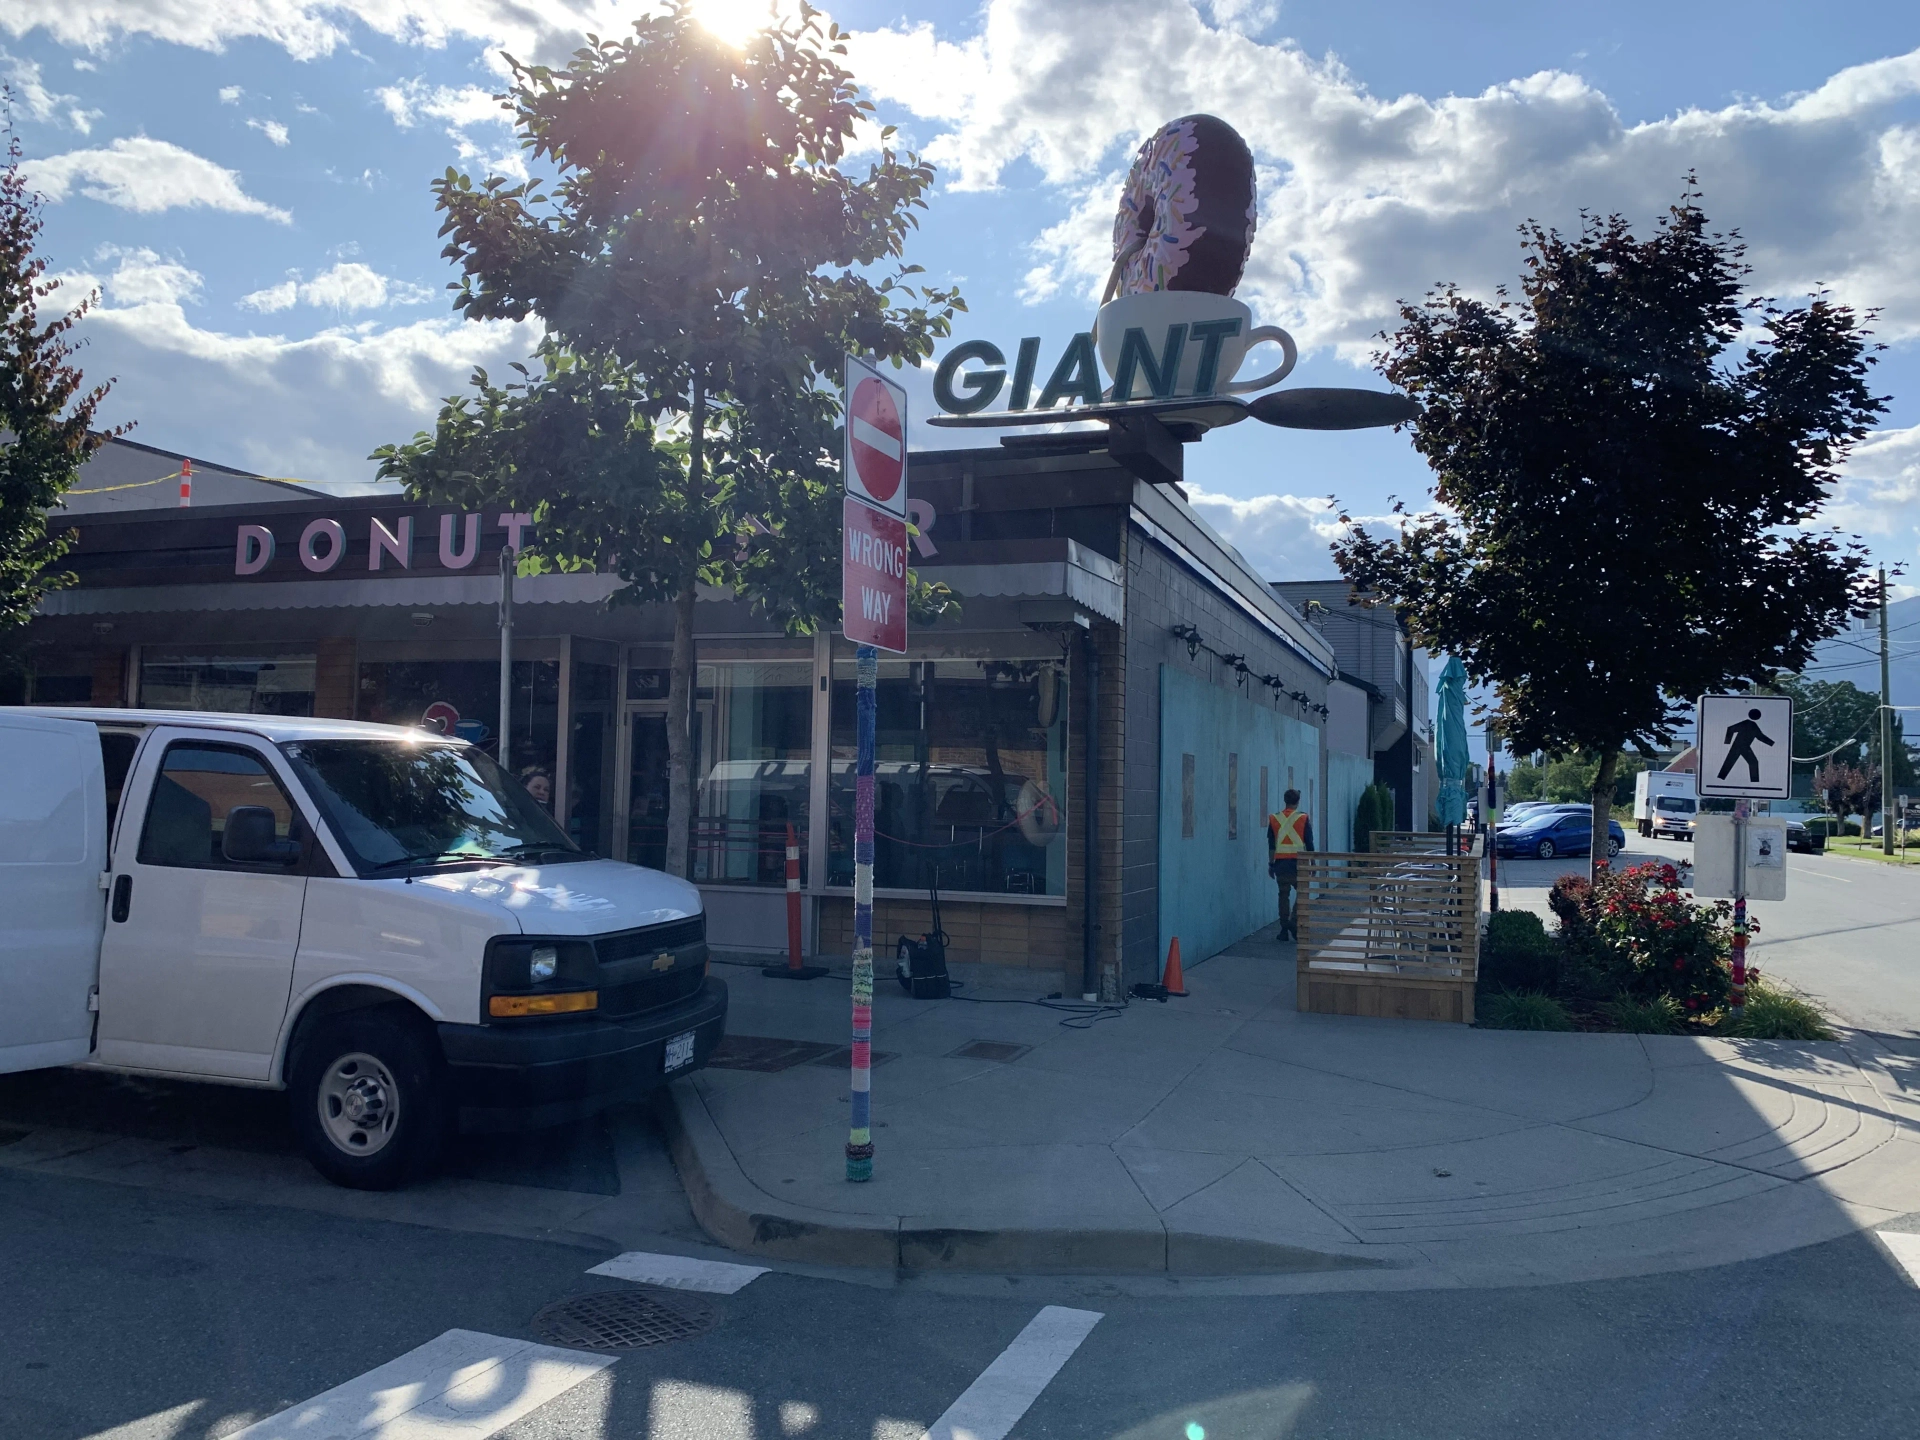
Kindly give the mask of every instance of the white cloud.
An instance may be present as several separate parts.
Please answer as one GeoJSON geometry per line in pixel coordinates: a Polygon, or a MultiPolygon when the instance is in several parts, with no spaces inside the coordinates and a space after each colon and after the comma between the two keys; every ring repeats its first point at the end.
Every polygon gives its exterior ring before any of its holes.
{"type": "Polygon", "coordinates": [[[350,42],[356,25],[392,41],[436,49],[463,37],[506,48],[521,56],[555,58],[572,50],[583,33],[620,34],[630,24],[631,8],[606,0],[546,0],[531,6],[520,0],[225,0],[211,4],[198,0],[11,0],[0,12],[0,27],[17,36],[41,28],[62,44],[97,51],[122,36],[138,35],[218,53],[232,40],[263,39],[306,61],[327,55],[350,42]]]}
{"type": "Polygon", "coordinates": [[[246,123],[249,128],[260,131],[275,147],[286,147],[289,143],[289,133],[287,127],[278,121],[250,118],[246,123]]]}
{"type": "Polygon", "coordinates": [[[1857,447],[1843,472],[1835,498],[1825,518],[1868,539],[1881,554],[1912,556],[1920,551],[1920,426],[1876,431],[1857,447]]]}
{"type": "Polygon", "coordinates": [[[1222,116],[1245,134],[1264,170],[1260,230],[1241,294],[1267,319],[1289,325],[1307,347],[1336,346],[1347,359],[1364,359],[1401,298],[1415,299],[1442,277],[1483,293],[1518,274],[1515,226],[1527,216],[1564,228],[1578,226],[1580,210],[1619,211],[1648,226],[1677,198],[1685,172],[1697,170],[1710,218],[1745,235],[1758,289],[1789,297],[1826,282],[1845,301],[1882,307],[1886,338],[1920,337],[1920,128],[1904,118],[1920,88],[1920,52],[1843,70],[1810,94],[1777,104],[1752,101],[1628,126],[1603,94],[1575,75],[1546,71],[1469,95],[1373,97],[1335,60],[1316,60],[1285,39],[1264,43],[1243,32],[1251,7],[1212,5],[1213,24],[1188,0],[988,0],[976,35],[943,41],[929,25],[864,33],[852,38],[850,65],[878,97],[938,127],[924,150],[955,188],[991,189],[1015,160],[1028,160],[1057,191],[1060,208],[1034,217],[1036,260],[1024,292],[1037,300],[1066,289],[1094,298],[1108,268],[1117,171],[1141,136],[1163,120],[1202,109],[1222,116]]]}
{"type": "Polygon", "coordinates": [[[238,173],[168,142],[142,136],[116,139],[106,148],[74,151],[23,164],[30,185],[42,192],[50,202],[62,202],[75,193],[139,213],[153,213],[173,208],[205,208],[264,217],[283,224],[291,223],[290,213],[244,193],[238,173]]]}
{"type": "Polygon", "coordinates": [[[0,48],[0,80],[11,87],[14,101],[28,119],[43,122],[60,119],[82,135],[90,133],[93,121],[101,117],[104,111],[79,107],[76,96],[57,92],[47,87],[39,64],[0,48]]]}
{"type": "Polygon", "coordinates": [[[1307,497],[1288,494],[1269,494],[1247,499],[1234,498],[1187,484],[1188,503],[1262,575],[1272,578],[1321,578],[1335,573],[1330,550],[1331,542],[1342,532],[1334,506],[1324,497],[1307,497]]]}
{"type": "Polygon", "coordinates": [[[303,282],[296,271],[285,281],[241,297],[239,306],[262,313],[273,313],[292,308],[297,303],[344,312],[423,303],[433,298],[435,293],[430,287],[389,279],[361,262],[338,263],[303,282]]]}
{"type": "Polygon", "coordinates": [[[127,306],[155,303],[178,306],[199,301],[203,278],[199,273],[146,247],[129,248],[107,245],[96,251],[96,259],[117,261],[115,271],[104,281],[104,292],[109,303],[127,306]]]}
{"type": "MultiPolygon", "coordinates": [[[[80,328],[89,343],[83,357],[89,375],[117,375],[102,422],[139,421],[138,440],[188,450],[265,474],[352,484],[371,482],[374,466],[364,458],[376,445],[407,439],[432,421],[444,396],[463,391],[476,364],[502,371],[510,360],[525,360],[539,340],[537,323],[478,323],[442,317],[389,328],[370,323],[333,327],[309,337],[233,335],[194,326],[178,303],[155,292],[143,299],[123,298],[109,277],[106,303],[92,311],[80,328]]],[[[91,276],[68,276],[57,299],[68,304],[96,281],[91,276]]]]}
{"type": "Polygon", "coordinates": [[[230,105],[237,104],[245,92],[241,86],[237,85],[223,87],[217,92],[219,101],[223,104],[230,105]]]}
{"type": "Polygon", "coordinates": [[[443,121],[446,135],[454,142],[459,160],[470,165],[476,162],[489,171],[522,179],[527,175],[523,154],[510,139],[512,118],[490,92],[478,86],[431,85],[419,77],[374,90],[374,94],[395,124],[406,130],[425,120],[443,121]],[[501,133],[486,141],[476,138],[472,132],[497,127],[501,133]]]}
{"type": "Polygon", "coordinates": [[[275,313],[292,307],[298,302],[298,282],[292,278],[275,285],[247,294],[237,302],[241,307],[263,313],[275,313]]]}

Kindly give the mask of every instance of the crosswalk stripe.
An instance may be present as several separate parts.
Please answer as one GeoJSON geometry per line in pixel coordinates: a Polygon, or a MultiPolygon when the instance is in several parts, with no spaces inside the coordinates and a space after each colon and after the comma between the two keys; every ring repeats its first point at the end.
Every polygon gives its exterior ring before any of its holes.
{"type": "Polygon", "coordinates": [[[1910,1280],[1920,1287],[1920,1234],[1896,1231],[1876,1231],[1876,1235],[1903,1268],[1910,1280]]]}
{"type": "Polygon", "coordinates": [[[613,1358],[454,1329],[354,1379],[237,1432],[227,1440],[484,1440],[616,1362],[613,1358]]]}
{"type": "Polygon", "coordinates": [[[674,1288],[718,1294],[733,1294],[758,1277],[768,1272],[767,1267],[749,1266],[666,1254],[636,1251],[624,1253],[590,1269],[585,1273],[674,1288]]]}
{"type": "Polygon", "coordinates": [[[1102,1313],[1049,1305],[1040,1311],[1014,1340],[928,1430],[928,1440],[1003,1440],[1103,1317],[1102,1313]]]}

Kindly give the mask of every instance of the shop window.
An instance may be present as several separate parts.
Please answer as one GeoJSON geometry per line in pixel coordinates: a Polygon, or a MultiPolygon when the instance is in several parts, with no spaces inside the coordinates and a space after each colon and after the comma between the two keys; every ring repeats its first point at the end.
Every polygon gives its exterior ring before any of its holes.
{"type": "MultiPolygon", "coordinates": [[[[982,655],[880,660],[877,698],[875,821],[875,885],[922,890],[936,881],[943,890],[1053,896],[1065,895],[1068,671],[1057,647],[1038,635],[1011,638],[982,655]]],[[[854,657],[843,652],[835,657],[833,672],[828,884],[852,884],[855,738],[854,657]]]]}
{"type": "Polygon", "coordinates": [[[810,747],[813,669],[810,658],[770,660],[724,660],[698,666],[695,774],[699,777],[693,840],[693,878],[704,883],[784,886],[788,827],[801,845],[804,878],[810,790],[810,747]]]}
{"type": "Polygon", "coordinates": [[[142,651],[139,697],[142,708],[297,716],[311,716],[314,712],[316,658],[312,653],[272,655],[259,652],[198,653],[142,651]]]}
{"type": "Polygon", "coordinates": [[[516,776],[543,810],[553,814],[559,707],[559,663],[551,660],[514,661],[512,665],[511,727],[508,757],[498,755],[499,663],[492,660],[415,660],[362,663],[359,667],[357,718],[387,724],[415,726],[465,739],[501,761],[516,776]]]}

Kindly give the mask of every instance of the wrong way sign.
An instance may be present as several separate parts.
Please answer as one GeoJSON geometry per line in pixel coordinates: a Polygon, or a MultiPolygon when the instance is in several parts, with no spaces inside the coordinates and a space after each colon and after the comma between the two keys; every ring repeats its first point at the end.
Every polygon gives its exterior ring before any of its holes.
{"type": "Polygon", "coordinates": [[[882,377],[873,367],[849,355],[845,375],[845,447],[843,472],[847,494],[903,519],[906,513],[907,494],[906,391],[882,377]]]}
{"type": "Polygon", "coordinates": [[[1792,699],[1787,696],[1709,695],[1698,700],[1698,757],[1697,792],[1703,796],[1783,800],[1791,795],[1792,699]]]}
{"type": "Polygon", "coordinates": [[[906,593],[907,537],[905,522],[849,496],[843,500],[843,605],[842,634],[850,642],[900,653],[907,649],[906,593]]]}

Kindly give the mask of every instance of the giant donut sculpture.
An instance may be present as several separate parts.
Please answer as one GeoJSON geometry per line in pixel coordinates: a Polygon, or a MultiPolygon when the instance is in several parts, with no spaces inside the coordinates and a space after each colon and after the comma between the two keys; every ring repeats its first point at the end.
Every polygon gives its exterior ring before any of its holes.
{"type": "Polygon", "coordinates": [[[1242,137],[1225,121],[1201,113],[1174,120],[1149,137],[1137,153],[1124,190],[1114,232],[1115,261],[1102,303],[1121,295],[1163,290],[1187,290],[1231,296],[1242,276],[1256,229],[1256,199],[1253,155],[1242,137]]]}

